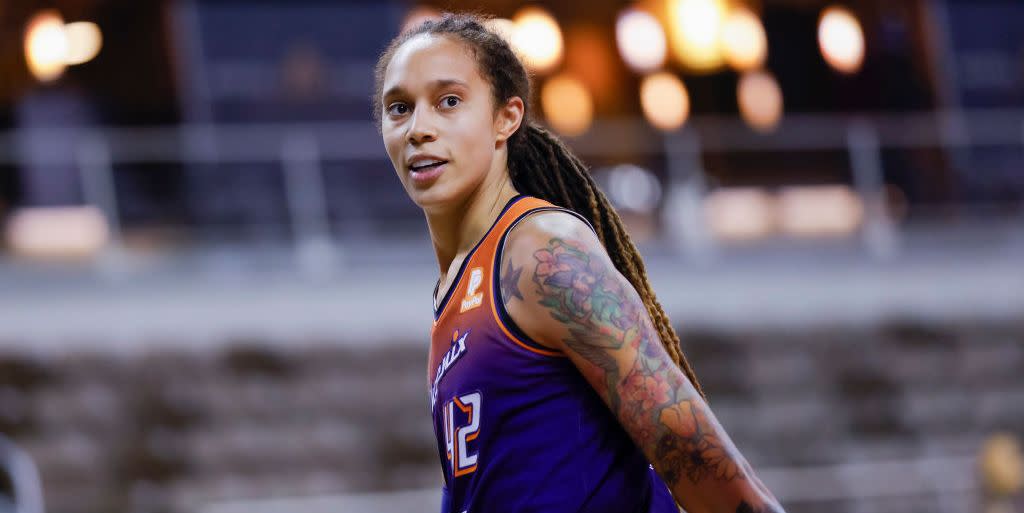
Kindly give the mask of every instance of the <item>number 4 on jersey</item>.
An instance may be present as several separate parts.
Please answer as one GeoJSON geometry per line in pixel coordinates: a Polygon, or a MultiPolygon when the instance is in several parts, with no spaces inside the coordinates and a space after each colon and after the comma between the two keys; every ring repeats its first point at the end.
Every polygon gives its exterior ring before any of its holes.
{"type": "Polygon", "coordinates": [[[452,475],[456,477],[474,472],[477,467],[477,454],[469,454],[467,444],[478,436],[480,425],[480,416],[482,397],[478,391],[453,398],[444,405],[443,418],[447,457],[451,465],[452,475]],[[456,415],[468,417],[468,424],[456,426],[456,415]],[[464,415],[460,415],[456,412],[457,408],[464,415]]]}

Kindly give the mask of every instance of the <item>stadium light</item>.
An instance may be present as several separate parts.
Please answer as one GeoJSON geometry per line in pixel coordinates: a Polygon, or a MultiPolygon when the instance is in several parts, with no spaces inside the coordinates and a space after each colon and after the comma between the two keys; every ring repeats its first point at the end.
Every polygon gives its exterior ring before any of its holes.
{"type": "Polygon", "coordinates": [[[660,72],[643,78],[640,88],[642,110],[647,120],[658,129],[665,131],[671,131],[680,128],[685,122],[688,117],[690,109],[689,97],[685,86],[679,78],[668,72],[660,72]]]}
{"type": "Polygon", "coordinates": [[[782,91],[776,80],[770,73],[763,71],[745,73],[738,82],[737,94],[739,109],[744,120],[754,129],[763,132],[770,132],[776,127],[782,117],[784,108],[782,91]]]}
{"type": "Polygon", "coordinates": [[[620,14],[616,23],[616,40],[620,54],[627,65],[634,70],[640,72],[650,72],[658,69],[664,64],[667,51],[666,37],[661,25],[655,17],[645,11],[629,8],[620,14]]]}
{"type": "Polygon", "coordinates": [[[818,29],[818,39],[820,50],[827,63],[835,69],[846,74],[856,73],[862,67],[865,51],[864,33],[858,20],[850,11],[844,8],[833,6],[824,10],[820,18],[818,29]]]}
{"type": "Polygon", "coordinates": [[[60,77],[66,68],[68,52],[68,42],[63,20],[57,10],[45,10],[39,12],[30,19],[25,32],[24,43],[25,58],[32,75],[42,82],[50,82],[60,77]]]}
{"type": "Polygon", "coordinates": [[[668,5],[670,36],[672,49],[680,63],[693,71],[708,72],[721,67],[724,61],[720,41],[722,27],[726,11],[724,0],[669,0],[668,5]]]}
{"type": "Polygon", "coordinates": [[[555,130],[565,135],[574,136],[584,133],[590,126],[593,116],[593,101],[591,95],[581,81],[567,74],[561,74],[546,81],[541,90],[541,102],[543,111],[547,120],[555,130]]]}
{"type": "Polygon", "coordinates": [[[551,71],[560,63],[564,49],[562,33],[557,22],[548,11],[537,7],[527,7],[520,10],[513,18],[515,29],[512,39],[514,46],[529,68],[534,71],[540,73],[551,71]]]}
{"type": "Polygon", "coordinates": [[[102,33],[99,27],[95,23],[83,21],[70,23],[64,26],[67,42],[67,47],[66,64],[71,65],[82,64],[88,62],[97,56],[102,46],[102,33]]]}
{"type": "Polygon", "coordinates": [[[722,31],[722,46],[725,59],[731,67],[739,71],[747,71],[757,69],[763,66],[767,56],[767,40],[764,28],[758,16],[746,8],[736,8],[729,14],[724,23],[722,31]]]}

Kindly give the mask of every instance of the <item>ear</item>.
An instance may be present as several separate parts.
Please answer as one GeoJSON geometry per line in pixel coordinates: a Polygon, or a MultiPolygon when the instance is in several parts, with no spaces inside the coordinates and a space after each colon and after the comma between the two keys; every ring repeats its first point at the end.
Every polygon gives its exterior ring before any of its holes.
{"type": "Polygon", "coordinates": [[[525,106],[523,100],[517,96],[513,96],[502,106],[497,111],[495,117],[494,124],[496,135],[496,142],[503,142],[508,140],[518,129],[522,123],[525,111],[525,106]]]}

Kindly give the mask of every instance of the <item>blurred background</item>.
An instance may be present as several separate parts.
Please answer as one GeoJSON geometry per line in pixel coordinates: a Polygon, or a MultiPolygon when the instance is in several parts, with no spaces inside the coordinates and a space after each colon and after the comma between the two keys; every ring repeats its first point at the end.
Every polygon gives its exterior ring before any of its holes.
{"type": "Polygon", "coordinates": [[[438,270],[421,211],[404,195],[371,117],[372,66],[386,43],[402,30],[447,9],[486,12],[528,63],[536,78],[533,113],[577,150],[622,215],[647,262],[652,282],[724,427],[789,512],[1024,513],[1020,440],[1024,430],[1024,2],[1017,0],[813,0],[475,1],[3,0],[0,11],[0,511],[68,513],[350,511],[436,511],[441,474],[431,431],[425,370],[433,286],[438,270]]]}

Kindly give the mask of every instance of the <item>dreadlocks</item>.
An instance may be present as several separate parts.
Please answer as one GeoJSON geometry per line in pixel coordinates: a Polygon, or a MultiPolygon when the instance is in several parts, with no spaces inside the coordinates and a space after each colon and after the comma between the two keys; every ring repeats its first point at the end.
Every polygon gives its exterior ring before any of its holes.
{"type": "MultiPolygon", "coordinates": [[[[573,210],[589,220],[618,271],[626,277],[641,297],[667,352],[687,376],[702,398],[704,393],[689,363],[681,351],[679,338],[651,288],[641,256],[626,231],[620,218],[596,184],[584,164],[560,140],[525,116],[522,126],[508,141],[508,166],[511,182],[519,192],[537,197],[559,206],[573,210]]],[[[491,85],[495,108],[506,103],[509,98],[519,96],[527,107],[530,103],[530,81],[527,71],[508,43],[485,26],[486,18],[473,15],[448,13],[436,21],[429,21],[397,37],[382,54],[375,68],[376,86],[373,101],[374,116],[379,128],[381,119],[381,99],[384,75],[395,51],[412,37],[422,34],[451,36],[467,44],[476,59],[482,75],[491,85]]]]}

